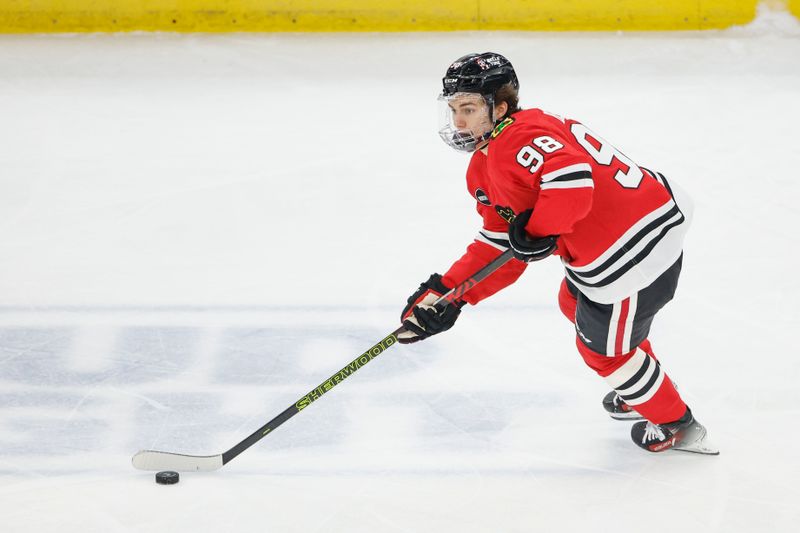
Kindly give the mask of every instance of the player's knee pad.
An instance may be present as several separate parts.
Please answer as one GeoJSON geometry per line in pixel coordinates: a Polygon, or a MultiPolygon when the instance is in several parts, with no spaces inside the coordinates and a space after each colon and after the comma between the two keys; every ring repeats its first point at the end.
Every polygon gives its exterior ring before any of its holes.
{"type": "Polygon", "coordinates": [[[587,365],[598,373],[602,377],[606,377],[627,363],[639,350],[656,361],[656,358],[652,351],[650,342],[647,338],[636,348],[626,353],[614,356],[610,356],[595,351],[588,347],[588,346],[578,334],[576,337],[576,345],[579,352],[587,365]]]}
{"type": "Polygon", "coordinates": [[[648,354],[655,359],[658,359],[655,355],[650,342],[649,339],[646,339],[640,343],[638,347],[638,348],[642,350],[648,354]]]}
{"type": "Polygon", "coordinates": [[[577,297],[570,291],[566,281],[566,279],[563,279],[559,291],[558,298],[559,306],[562,312],[571,322],[575,322],[577,303],[577,297]]]}
{"type": "Polygon", "coordinates": [[[610,356],[599,353],[589,348],[580,335],[576,335],[576,346],[585,363],[602,377],[605,377],[612,373],[618,368],[623,365],[635,354],[636,350],[616,356],[610,356]]]}

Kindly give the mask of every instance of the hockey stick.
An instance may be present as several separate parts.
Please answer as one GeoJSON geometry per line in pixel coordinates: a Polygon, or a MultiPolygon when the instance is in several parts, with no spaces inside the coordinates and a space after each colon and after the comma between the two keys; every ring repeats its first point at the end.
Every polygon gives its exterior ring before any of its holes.
{"type": "MultiPolygon", "coordinates": [[[[402,325],[370,348],[332,376],[249,436],[222,454],[207,456],[198,456],[151,450],[142,450],[133,455],[132,462],[134,467],[141,470],[208,471],[217,470],[229,462],[329,391],[360,368],[392,346],[397,343],[397,335],[404,331],[402,325]]],[[[452,289],[435,302],[434,306],[442,306],[460,299],[465,293],[509,261],[514,255],[510,248],[468,279],[452,289]]]]}

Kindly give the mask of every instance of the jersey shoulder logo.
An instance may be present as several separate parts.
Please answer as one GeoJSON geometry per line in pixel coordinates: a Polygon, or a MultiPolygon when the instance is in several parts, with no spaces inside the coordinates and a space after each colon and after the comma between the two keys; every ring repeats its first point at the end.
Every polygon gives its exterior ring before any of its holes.
{"type": "Polygon", "coordinates": [[[491,136],[493,139],[498,137],[504,130],[514,122],[514,120],[512,117],[508,117],[495,126],[494,130],[492,131],[491,136]]]}
{"type": "Polygon", "coordinates": [[[516,215],[510,207],[505,207],[497,205],[496,204],[495,209],[498,215],[509,224],[514,220],[516,215]]]}
{"type": "Polygon", "coordinates": [[[477,201],[482,204],[488,206],[492,205],[488,197],[488,196],[482,188],[477,188],[474,194],[477,201]]]}

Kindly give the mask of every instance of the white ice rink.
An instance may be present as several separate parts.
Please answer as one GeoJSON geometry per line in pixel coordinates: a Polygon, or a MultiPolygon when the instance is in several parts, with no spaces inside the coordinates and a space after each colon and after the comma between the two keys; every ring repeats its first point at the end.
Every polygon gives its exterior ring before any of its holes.
{"type": "Polygon", "coordinates": [[[798,234],[800,222],[800,23],[772,13],[746,28],[707,33],[635,34],[156,35],[0,36],[0,532],[273,532],[277,533],[792,532],[800,530],[800,408],[798,234]],[[438,140],[435,102],[444,68],[460,54],[486,49],[506,54],[520,73],[523,103],[580,119],[641,164],[659,169],[692,193],[697,208],[677,297],[656,319],[651,336],[656,352],[721,451],[720,457],[643,453],[629,439],[629,424],[610,420],[599,403],[607,388],[576,354],[573,328],[559,313],[555,297],[562,274],[557,259],[535,264],[515,286],[463,314],[455,329],[415,347],[394,347],[215,474],[184,474],[178,486],[162,487],[129,463],[141,447],[213,455],[231,447],[396,327],[404,299],[432,272],[445,270],[473,238],[480,222],[463,184],[467,160],[438,140]]]}

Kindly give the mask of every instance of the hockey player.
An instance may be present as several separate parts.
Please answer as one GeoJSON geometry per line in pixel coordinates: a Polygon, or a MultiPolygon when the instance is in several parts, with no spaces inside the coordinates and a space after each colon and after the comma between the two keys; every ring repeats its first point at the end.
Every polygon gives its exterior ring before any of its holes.
{"type": "Polygon", "coordinates": [[[401,314],[405,331],[397,337],[401,343],[414,343],[453,327],[465,303],[475,304],[516,281],[529,264],[555,254],[562,260],[566,272],[559,291],[559,308],[575,324],[577,348],[585,363],[608,383],[612,390],[602,401],[611,417],[622,420],[645,419],[632,425],[631,436],[636,444],[652,453],[672,449],[711,454],[719,453],[705,443],[706,429],[697,421],[656,358],[647,336],[654,316],[674,296],[681,268],[683,240],[691,219],[692,205],[684,192],[658,172],[641,167],[580,122],[535,109],[522,110],[518,105],[518,79],[510,62],[500,54],[486,53],[465,55],[450,65],[443,79],[443,91],[439,98],[444,114],[440,136],[450,147],[472,154],[465,179],[484,223],[474,242],[444,275],[434,274],[413,293],[401,314]],[[437,298],[511,247],[515,258],[464,295],[463,301],[438,310],[431,305],[437,298]]]}

